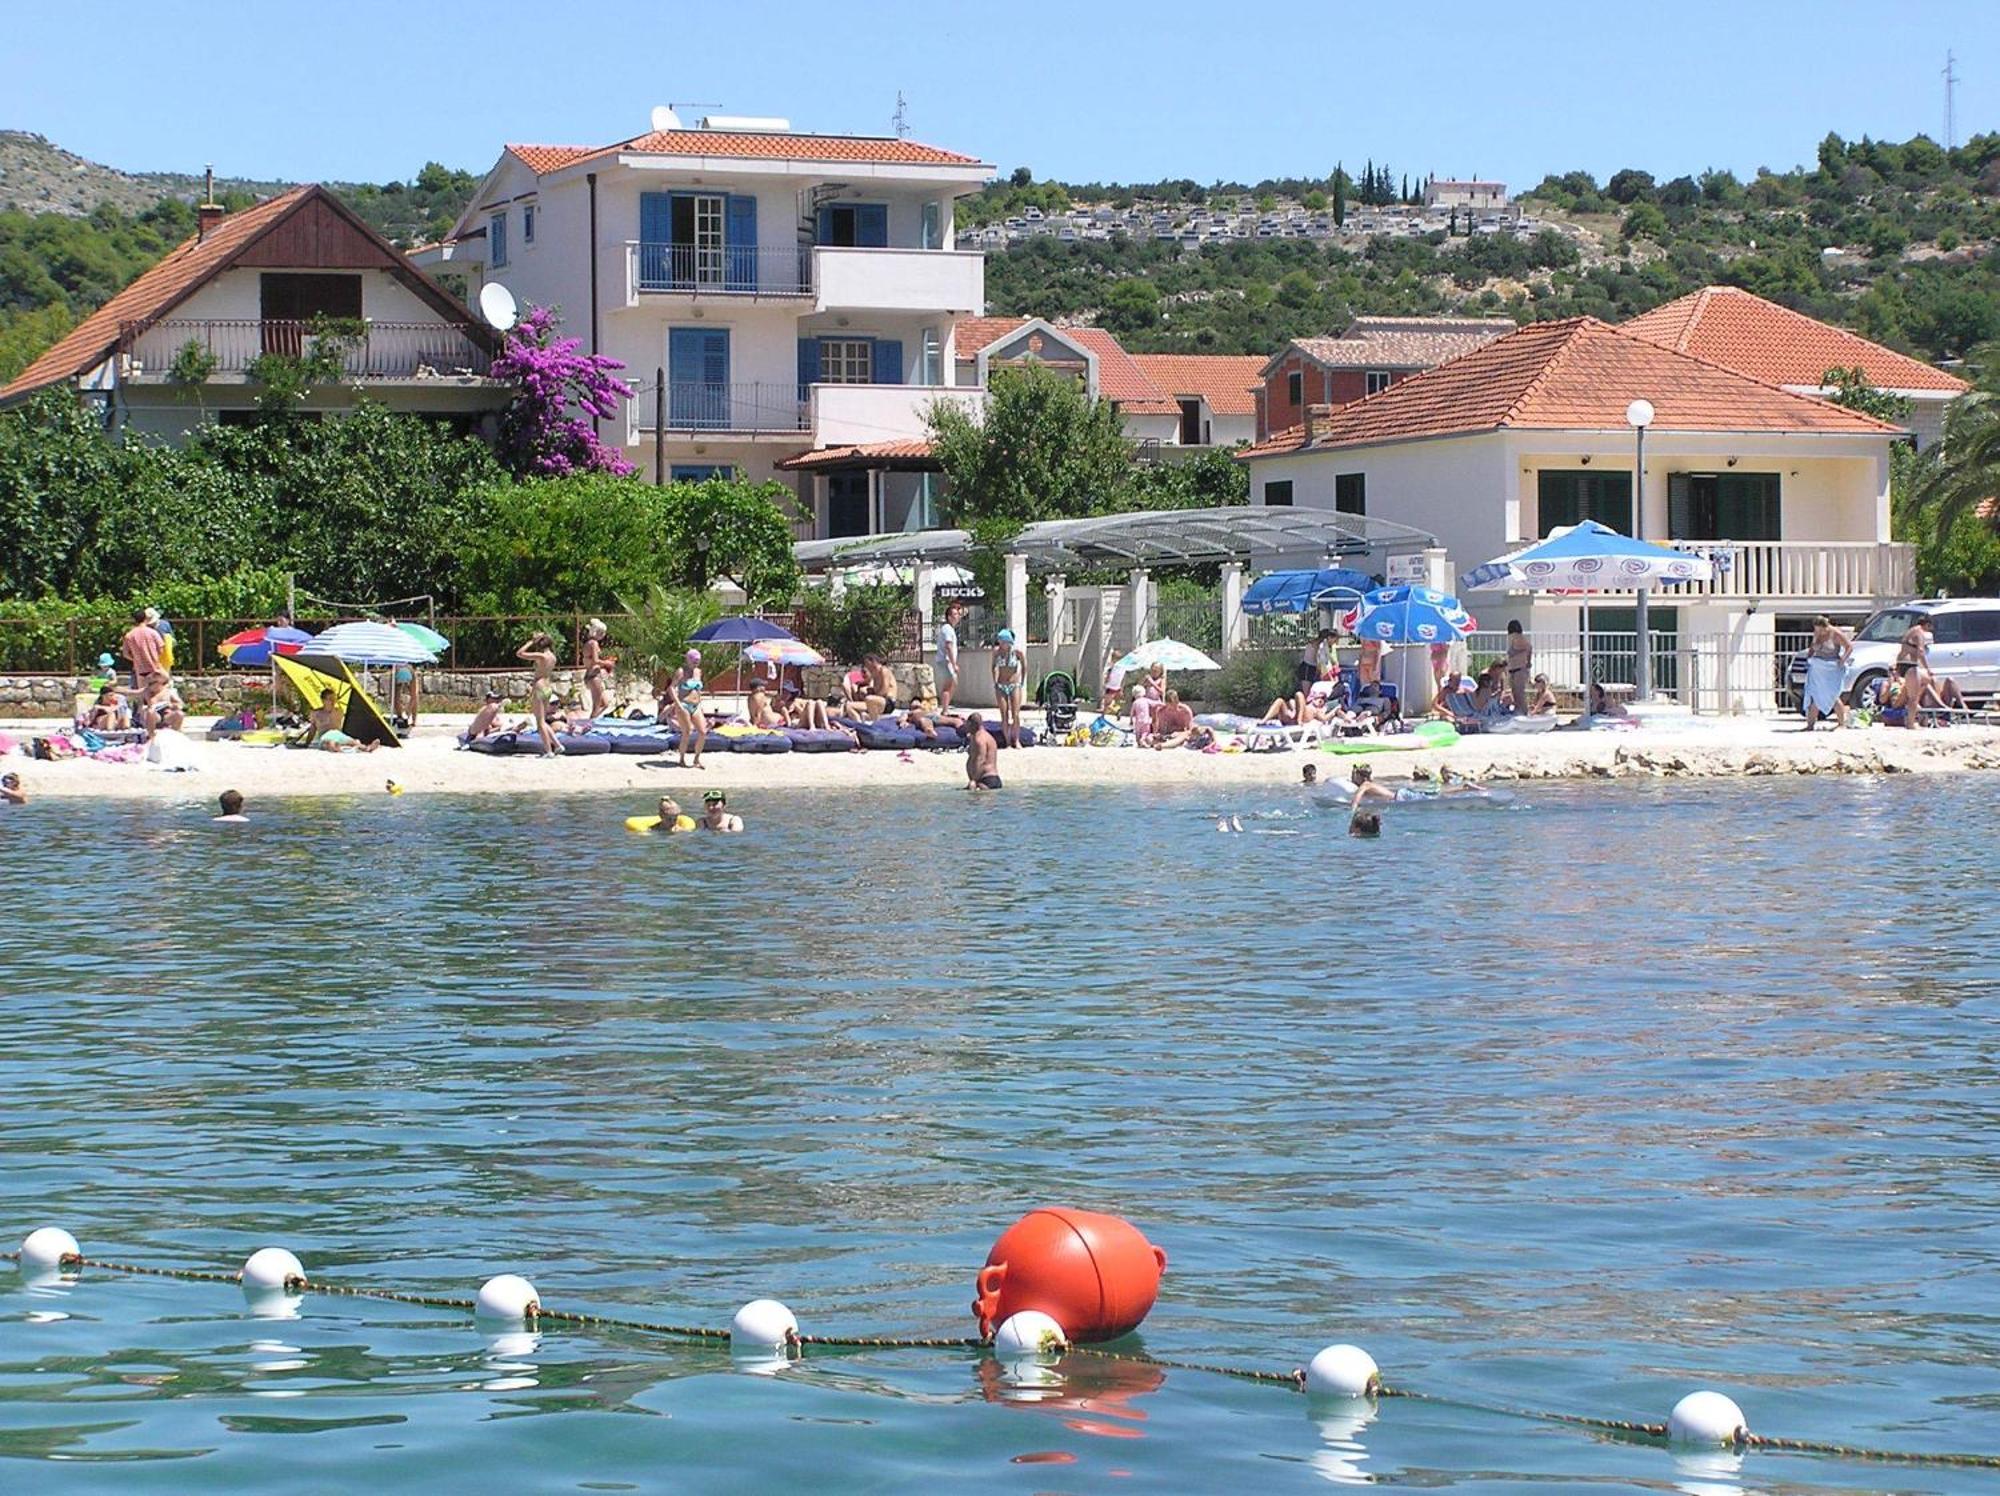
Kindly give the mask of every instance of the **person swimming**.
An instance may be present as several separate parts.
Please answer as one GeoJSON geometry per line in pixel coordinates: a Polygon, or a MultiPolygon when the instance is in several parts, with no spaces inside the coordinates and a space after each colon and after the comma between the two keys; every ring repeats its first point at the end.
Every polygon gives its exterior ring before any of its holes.
{"type": "Polygon", "coordinates": [[[1365,765],[1356,765],[1351,772],[1350,780],[1354,787],[1349,808],[1358,812],[1365,804],[1372,802],[1393,802],[1400,798],[1397,792],[1374,782],[1372,769],[1365,765]]]}
{"type": "Polygon", "coordinates": [[[1367,811],[1356,811],[1349,821],[1349,835],[1364,838],[1379,838],[1381,834],[1381,819],[1378,813],[1367,811]]]}
{"type": "Polygon", "coordinates": [[[717,832],[739,833],[745,829],[741,818],[727,811],[726,794],[720,790],[710,790],[703,797],[703,815],[698,824],[699,829],[717,832]]]}

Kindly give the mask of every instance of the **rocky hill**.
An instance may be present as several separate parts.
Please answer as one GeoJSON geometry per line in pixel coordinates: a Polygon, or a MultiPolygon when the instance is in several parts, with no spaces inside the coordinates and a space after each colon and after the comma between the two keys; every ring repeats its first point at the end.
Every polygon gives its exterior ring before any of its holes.
{"type": "MultiPolygon", "coordinates": [[[[138,214],[168,196],[193,203],[202,191],[201,174],[163,173],[129,173],[83,158],[32,132],[0,129],[0,210],[82,217],[105,205],[127,214],[138,214]]],[[[264,197],[291,184],[218,178],[218,190],[264,197]]]]}

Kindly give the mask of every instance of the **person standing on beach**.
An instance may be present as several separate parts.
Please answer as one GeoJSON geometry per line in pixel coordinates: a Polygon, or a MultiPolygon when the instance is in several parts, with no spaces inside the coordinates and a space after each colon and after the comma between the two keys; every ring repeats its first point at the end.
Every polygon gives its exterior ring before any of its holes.
{"type": "Polygon", "coordinates": [[[1530,689],[1533,658],[1533,644],[1525,634],[1519,620],[1510,620],[1506,627],[1506,650],[1505,669],[1516,714],[1526,715],[1530,712],[1531,702],[1530,689]]]}
{"type": "Polygon", "coordinates": [[[1025,677],[1026,658],[1011,629],[1003,628],[998,632],[992,652],[992,666],[1001,730],[1009,747],[1020,747],[1021,691],[1025,677]]]}
{"type": "Polygon", "coordinates": [[[973,712],[964,720],[963,731],[967,750],[966,767],[969,790],[997,790],[1003,787],[997,771],[997,744],[985,728],[981,715],[973,712]]]}
{"type": "Polygon", "coordinates": [[[947,605],[944,622],[938,626],[934,664],[940,712],[949,711],[953,692],[959,675],[959,646],[957,627],[965,613],[964,605],[956,600],[947,605]]]}
{"type": "Polygon", "coordinates": [[[553,640],[545,631],[538,631],[517,652],[517,658],[533,666],[530,694],[530,710],[541,745],[541,757],[553,757],[563,752],[549,719],[551,681],[557,661],[553,640]]]}
{"type": "Polygon", "coordinates": [[[672,707],[679,740],[680,767],[688,767],[688,753],[691,744],[694,753],[693,768],[703,769],[701,758],[707,735],[707,722],[701,704],[705,688],[702,676],[702,656],[698,649],[690,648],[668,686],[668,699],[672,707]]]}
{"type": "Polygon", "coordinates": [[[1814,619],[1814,632],[1807,654],[1804,688],[1805,731],[1814,731],[1821,716],[1833,714],[1838,728],[1847,726],[1848,704],[1842,692],[1847,666],[1852,654],[1851,638],[1824,614],[1814,619]]]}
{"type": "Polygon", "coordinates": [[[616,659],[603,654],[602,645],[607,633],[607,625],[600,619],[592,617],[586,628],[582,649],[581,662],[589,716],[593,719],[601,717],[608,708],[609,696],[605,682],[616,659]]]}
{"type": "Polygon", "coordinates": [[[1920,708],[1929,679],[1928,652],[1933,638],[1929,625],[1929,615],[1919,614],[1900,640],[1895,668],[1899,681],[1899,701],[1904,709],[1904,727],[1914,730],[1919,726],[1920,708]]]}
{"type": "Polygon", "coordinates": [[[119,653],[129,662],[134,690],[143,687],[151,675],[162,670],[164,644],[161,636],[146,619],[145,609],[132,612],[132,627],[122,636],[119,653]]]}

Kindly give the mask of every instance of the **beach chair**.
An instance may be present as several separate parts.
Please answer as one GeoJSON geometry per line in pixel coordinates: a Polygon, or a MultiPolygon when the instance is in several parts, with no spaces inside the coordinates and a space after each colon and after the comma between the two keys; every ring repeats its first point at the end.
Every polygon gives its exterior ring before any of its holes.
{"type": "Polygon", "coordinates": [[[1316,721],[1289,725],[1267,720],[1239,730],[1238,737],[1244,748],[1250,751],[1291,751],[1303,749],[1326,741],[1328,737],[1327,724],[1316,721]]]}

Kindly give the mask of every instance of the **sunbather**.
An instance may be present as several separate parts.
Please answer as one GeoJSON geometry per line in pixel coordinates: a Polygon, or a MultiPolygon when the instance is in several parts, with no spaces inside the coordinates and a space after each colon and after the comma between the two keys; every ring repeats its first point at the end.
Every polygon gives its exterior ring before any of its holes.
{"type": "Polygon", "coordinates": [[[485,693],[484,703],[459,739],[461,745],[471,743],[496,732],[498,728],[498,721],[505,704],[503,694],[496,690],[490,690],[485,693]]]}
{"type": "Polygon", "coordinates": [[[754,684],[749,695],[746,713],[751,726],[762,729],[774,729],[787,725],[787,718],[772,705],[770,695],[764,683],[760,680],[754,684]]]}
{"type": "Polygon", "coordinates": [[[1195,727],[1192,711],[1181,701],[1177,690],[1168,689],[1164,700],[1153,713],[1151,741],[1141,739],[1141,744],[1156,749],[1179,747],[1187,742],[1195,727]]]}
{"type": "Polygon", "coordinates": [[[1613,718],[1623,718],[1630,715],[1623,703],[1610,697],[1601,683],[1592,682],[1589,688],[1589,715],[1613,718]]]}
{"type": "Polygon", "coordinates": [[[1545,674],[1536,674],[1533,678],[1529,709],[1529,715],[1552,715],[1556,710],[1556,700],[1548,679],[1545,674]]]}
{"type": "Polygon", "coordinates": [[[1926,675],[1922,699],[1922,707],[1958,711],[1970,710],[1969,704],[1962,690],[1953,678],[1926,675]]]}
{"type": "Polygon", "coordinates": [[[130,716],[124,698],[114,686],[108,685],[100,690],[82,725],[87,728],[101,732],[123,730],[129,726],[130,716]]]}

